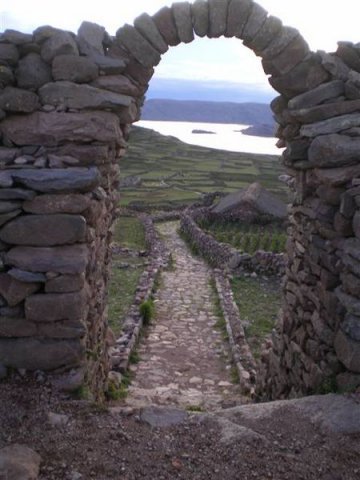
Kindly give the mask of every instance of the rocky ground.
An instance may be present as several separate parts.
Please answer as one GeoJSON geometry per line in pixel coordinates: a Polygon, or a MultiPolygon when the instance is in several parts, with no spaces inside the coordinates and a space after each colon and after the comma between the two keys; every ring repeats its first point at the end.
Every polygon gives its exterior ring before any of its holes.
{"type": "Polygon", "coordinates": [[[0,479],[78,480],[83,479],[110,480],[169,479],[200,480],[248,480],[252,479],[295,480],[357,480],[360,476],[360,395],[311,397],[301,400],[234,407],[215,414],[191,413],[166,407],[146,407],[141,410],[127,410],[122,407],[111,405],[99,406],[89,402],[55,398],[46,384],[14,376],[11,381],[0,385],[0,479]],[[9,458],[19,466],[24,465],[25,471],[34,471],[34,475],[5,476],[5,465],[9,465],[9,458]],[[16,444],[26,445],[41,457],[19,457],[19,451],[4,452],[3,447],[16,444]],[[39,462],[41,471],[36,477],[39,462]]]}

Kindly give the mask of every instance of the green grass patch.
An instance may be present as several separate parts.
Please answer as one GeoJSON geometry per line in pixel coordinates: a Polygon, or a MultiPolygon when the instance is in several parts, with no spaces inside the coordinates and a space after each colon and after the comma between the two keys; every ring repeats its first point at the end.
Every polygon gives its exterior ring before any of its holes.
{"type": "Polygon", "coordinates": [[[259,278],[241,277],[232,279],[231,284],[235,301],[238,306],[241,320],[244,326],[246,337],[254,357],[258,360],[260,353],[261,345],[268,334],[270,334],[275,325],[276,320],[281,304],[281,291],[278,279],[263,280],[259,278]]]}
{"type": "Polygon", "coordinates": [[[154,303],[152,299],[145,300],[147,301],[142,302],[139,308],[140,313],[143,319],[144,325],[149,325],[154,316],[155,312],[155,307],[154,303]]]}
{"type": "Polygon", "coordinates": [[[129,216],[120,216],[116,222],[114,234],[114,241],[121,246],[126,247],[133,249],[141,250],[145,249],[145,235],[144,228],[142,224],[138,218],[129,216]]]}

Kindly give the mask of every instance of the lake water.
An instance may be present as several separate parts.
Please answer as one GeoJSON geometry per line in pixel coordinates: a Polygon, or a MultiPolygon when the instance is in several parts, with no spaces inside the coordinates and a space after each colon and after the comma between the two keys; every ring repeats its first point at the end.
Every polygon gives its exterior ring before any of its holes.
{"type": "Polygon", "coordinates": [[[280,155],[283,151],[276,147],[277,138],[270,138],[245,135],[238,131],[247,127],[247,125],[231,124],[200,123],[182,122],[147,121],[138,121],[136,125],[154,130],[164,135],[170,135],[175,137],[186,143],[212,148],[236,152],[246,152],[262,154],[271,154],[280,155]],[[195,129],[214,132],[214,134],[195,134],[191,132],[195,129]]]}

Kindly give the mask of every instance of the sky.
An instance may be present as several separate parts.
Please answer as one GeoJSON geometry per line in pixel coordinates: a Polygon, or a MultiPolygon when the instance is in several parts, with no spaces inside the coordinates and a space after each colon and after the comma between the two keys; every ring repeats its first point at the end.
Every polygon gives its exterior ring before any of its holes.
{"type": "MultiPolygon", "coordinates": [[[[224,85],[241,85],[245,90],[249,88],[266,94],[272,91],[262,70],[260,60],[237,39],[197,39],[189,45],[181,45],[172,48],[163,56],[163,60],[156,69],[155,80],[176,79],[183,79],[189,82],[199,81],[220,92],[224,85]]],[[[76,32],[83,20],[92,21],[104,26],[110,34],[114,35],[117,29],[125,23],[132,24],[134,19],[143,12],[154,13],[163,6],[173,4],[168,0],[105,0],[99,1],[67,0],[56,1],[44,0],[0,0],[0,31],[11,28],[25,32],[31,32],[38,26],[47,24],[76,32]]],[[[284,24],[297,28],[313,50],[335,51],[337,40],[347,40],[355,43],[360,42],[359,13],[359,0],[344,0],[340,1],[322,0],[257,0],[270,14],[280,17],[284,24]]]]}

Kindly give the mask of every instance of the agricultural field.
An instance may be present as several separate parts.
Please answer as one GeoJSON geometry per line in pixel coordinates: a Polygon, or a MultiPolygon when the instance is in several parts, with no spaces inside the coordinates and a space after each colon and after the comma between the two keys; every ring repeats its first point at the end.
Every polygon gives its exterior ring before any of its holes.
{"type": "Polygon", "coordinates": [[[215,237],[217,241],[230,244],[237,249],[252,255],[258,250],[262,250],[277,253],[284,252],[287,238],[286,231],[280,225],[274,224],[261,225],[253,224],[241,224],[238,222],[213,222],[200,225],[205,231],[215,237]]]}
{"type": "Polygon", "coordinates": [[[139,127],[132,127],[129,143],[129,148],[125,157],[121,159],[121,180],[133,175],[141,179],[141,184],[136,186],[122,187],[120,205],[125,206],[134,204],[148,205],[158,208],[176,206],[180,204],[189,204],[199,199],[203,193],[219,191],[230,193],[257,181],[270,191],[285,201],[287,200],[287,187],[278,180],[278,176],[284,173],[278,156],[243,153],[237,153],[207,148],[186,144],[171,136],[164,136],[152,130],[139,127]]]}

